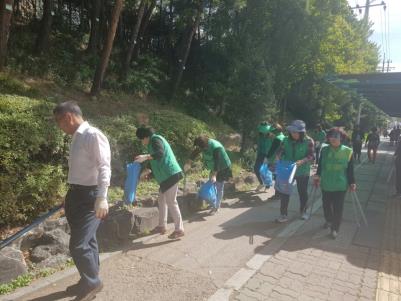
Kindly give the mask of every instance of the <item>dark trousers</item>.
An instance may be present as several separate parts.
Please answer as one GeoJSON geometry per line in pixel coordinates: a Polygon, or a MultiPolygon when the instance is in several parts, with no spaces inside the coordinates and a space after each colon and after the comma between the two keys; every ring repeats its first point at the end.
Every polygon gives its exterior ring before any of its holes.
{"type": "Polygon", "coordinates": [[[315,163],[318,164],[319,162],[321,147],[321,146],[317,147],[315,149],[315,163]]]}
{"type": "Polygon", "coordinates": [[[368,145],[368,155],[369,161],[375,162],[377,154],[377,147],[369,147],[368,145]]]}
{"type": "Polygon", "coordinates": [[[99,272],[99,255],[98,246],[96,238],[96,231],[101,221],[95,217],[94,206],[97,191],[96,187],[72,186],[67,193],[65,203],[65,213],[71,230],[71,234],[69,246],[70,252],[72,257],[81,277],[80,282],[83,285],[90,288],[99,285],[100,281],[98,274],[99,272]]]}
{"type": "Polygon", "coordinates": [[[395,169],[395,182],[397,194],[401,194],[401,164],[396,164],[395,169]]]}
{"type": "Polygon", "coordinates": [[[331,230],[338,231],[341,223],[343,212],[343,208],[346,191],[333,191],[335,192],[322,191],[322,195],[323,207],[324,215],[326,222],[331,223],[331,230]]]}
{"type": "Polygon", "coordinates": [[[359,162],[361,155],[362,147],[362,143],[354,143],[353,146],[353,150],[354,160],[358,160],[359,162]]]}
{"type": "Polygon", "coordinates": [[[254,172],[257,177],[260,184],[263,184],[262,177],[261,179],[260,173],[260,169],[263,163],[265,158],[267,158],[267,155],[265,154],[257,154],[257,156],[254,167],[254,172]]]}
{"type": "MultiPolygon", "coordinates": [[[[298,176],[300,177],[295,177],[295,179],[297,183],[297,188],[300,200],[300,210],[301,214],[305,212],[307,208],[308,194],[308,186],[309,176],[298,176]]],[[[279,193],[281,202],[280,205],[280,214],[283,215],[288,215],[288,207],[290,196],[290,195],[279,193]]]]}

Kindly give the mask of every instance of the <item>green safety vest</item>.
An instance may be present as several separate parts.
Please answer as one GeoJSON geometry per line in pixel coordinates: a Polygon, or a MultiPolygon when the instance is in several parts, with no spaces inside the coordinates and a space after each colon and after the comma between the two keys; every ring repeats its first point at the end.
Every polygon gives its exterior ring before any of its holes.
{"type": "MultiPolygon", "coordinates": [[[[283,152],[282,160],[294,162],[304,159],[308,154],[308,146],[311,140],[309,137],[305,136],[304,140],[301,142],[296,141],[288,137],[285,138],[283,142],[284,154],[283,152]]],[[[297,167],[295,176],[309,176],[311,168],[311,162],[309,162],[297,167]]]]}
{"type": "Polygon", "coordinates": [[[212,139],[208,139],[208,149],[204,150],[202,154],[203,160],[207,168],[212,171],[216,170],[219,171],[223,170],[230,167],[231,166],[231,162],[222,144],[216,140],[212,139]],[[221,160],[219,160],[219,165],[215,170],[213,154],[216,149],[219,149],[221,156],[221,160]]]}
{"type": "Polygon", "coordinates": [[[349,184],[347,178],[347,167],[352,155],[352,149],[344,145],[340,145],[340,147],[336,149],[330,146],[326,146],[322,148],[321,155],[321,162],[322,166],[321,173],[321,189],[324,191],[346,191],[349,184]]]}
{"type": "MultiPolygon", "coordinates": [[[[277,152],[278,152],[280,148],[279,146],[273,154],[272,154],[270,158],[268,158],[269,162],[270,163],[274,163],[276,156],[277,152]]],[[[276,135],[275,139],[279,140],[281,142],[280,145],[281,145],[286,137],[283,133],[278,133],[280,134],[276,135]]]]}
{"type": "Polygon", "coordinates": [[[258,138],[257,146],[257,150],[258,154],[264,154],[266,155],[269,151],[273,141],[270,137],[260,136],[258,138]]]}
{"type": "Polygon", "coordinates": [[[158,160],[154,159],[150,161],[152,172],[157,182],[160,184],[166,180],[173,175],[182,172],[182,170],[177,161],[169,143],[162,136],[154,134],[150,137],[150,141],[147,147],[149,154],[153,154],[154,152],[152,146],[152,140],[156,139],[160,139],[162,141],[164,150],[164,154],[162,158],[158,160]]]}

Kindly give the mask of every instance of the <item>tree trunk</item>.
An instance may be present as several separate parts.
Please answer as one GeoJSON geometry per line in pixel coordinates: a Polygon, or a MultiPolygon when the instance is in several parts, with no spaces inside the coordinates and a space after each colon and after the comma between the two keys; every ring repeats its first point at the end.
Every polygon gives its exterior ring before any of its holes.
{"type": "Polygon", "coordinates": [[[112,12],[111,21],[106,40],[102,51],[101,60],[96,70],[96,71],[91,91],[91,95],[95,96],[99,94],[103,80],[105,72],[107,68],[112,48],[119,19],[120,17],[123,6],[123,0],[116,0],[116,2],[112,12]]]}
{"type": "Polygon", "coordinates": [[[0,72],[5,67],[7,55],[7,48],[10,28],[11,20],[13,9],[13,0],[0,0],[0,9],[1,7],[0,16],[0,72]]]}
{"type": "Polygon", "coordinates": [[[140,52],[142,42],[148,26],[149,25],[152,14],[156,6],[156,0],[152,0],[152,1],[149,7],[146,11],[144,15],[142,24],[141,24],[139,33],[137,39],[137,43],[135,44],[133,56],[132,61],[136,61],[138,59],[140,52]]]}
{"type": "Polygon", "coordinates": [[[53,0],[44,0],[43,12],[43,16],[41,22],[39,33],[37,37],[37,38],[35,46],[35,51],[37,55],[41,55],[44,51],[48,49],[49,45],[49,40],[53,18],[54,11],[53,13],[54,5],[53,0]]]}
{"type": "Polygon", "coordinates": [[[200,2],[196,13],[195,19],[190,29],[186,38],[186,40],[183,45],[184,45],[183,49],[184,49],[182,57],[179,60],[179,64],[176,79],[174,85],[172,96],[172,98],[174,97],[179,87],[185,67],[191,47],[192,40],[197,28],[198,28],[200,22],[202,11],[202,2],[200,2]]]}
{"type": "Polygon", "coordinates": [[[138,35],[142,21],[144,14],[146,4],[146,0],[141,0],[140,5],[138,11],[137,19],[133,30],[130,39],[130,41],[127,53],[125,59],[123,67],[122,75],[122,79],[125,80],[130,67],[130,65],[134,51],[135,45],[136,47],[138,35]]]}
{"type": "Polygon", "coordinates": [[[92,0],[91,16],[90,31],[90,35],[89,42],[87,48],[87,52],[93,54],[97,51],[99,43],[100,18],[100,14],[102,2],[101,0],[92,0]]]}

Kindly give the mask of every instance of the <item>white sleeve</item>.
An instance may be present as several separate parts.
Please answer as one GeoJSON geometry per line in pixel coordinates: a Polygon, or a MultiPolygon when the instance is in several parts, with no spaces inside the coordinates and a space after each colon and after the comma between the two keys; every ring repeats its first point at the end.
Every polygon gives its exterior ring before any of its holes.
{"type": "Polygon", "coordinates": [[[111,172],[111,155],[110,146],[108,140],[106,136],[100,132],[96,132],[92,134],[91,145],[91,152],[95,160],[98,173],[98,177],[97,182],[98,190],[97,197],[107,198],[108,188],[110,184],[111,172]]]}

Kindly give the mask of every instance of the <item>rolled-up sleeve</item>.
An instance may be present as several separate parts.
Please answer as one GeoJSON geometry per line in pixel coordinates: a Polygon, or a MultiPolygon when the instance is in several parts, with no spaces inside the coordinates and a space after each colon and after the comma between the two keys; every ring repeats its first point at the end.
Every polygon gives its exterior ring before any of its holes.
{"type": "Polygon", "coordinates": [[[108,187],[110,186],[111,170],[111,155],[110,146],[108,140],[106,136],[99,132],[96,132],[91,135],[91,152],[95,161],[98,174],[97,182],[98,190],[97,197],[107,198],[108,187]]]}

